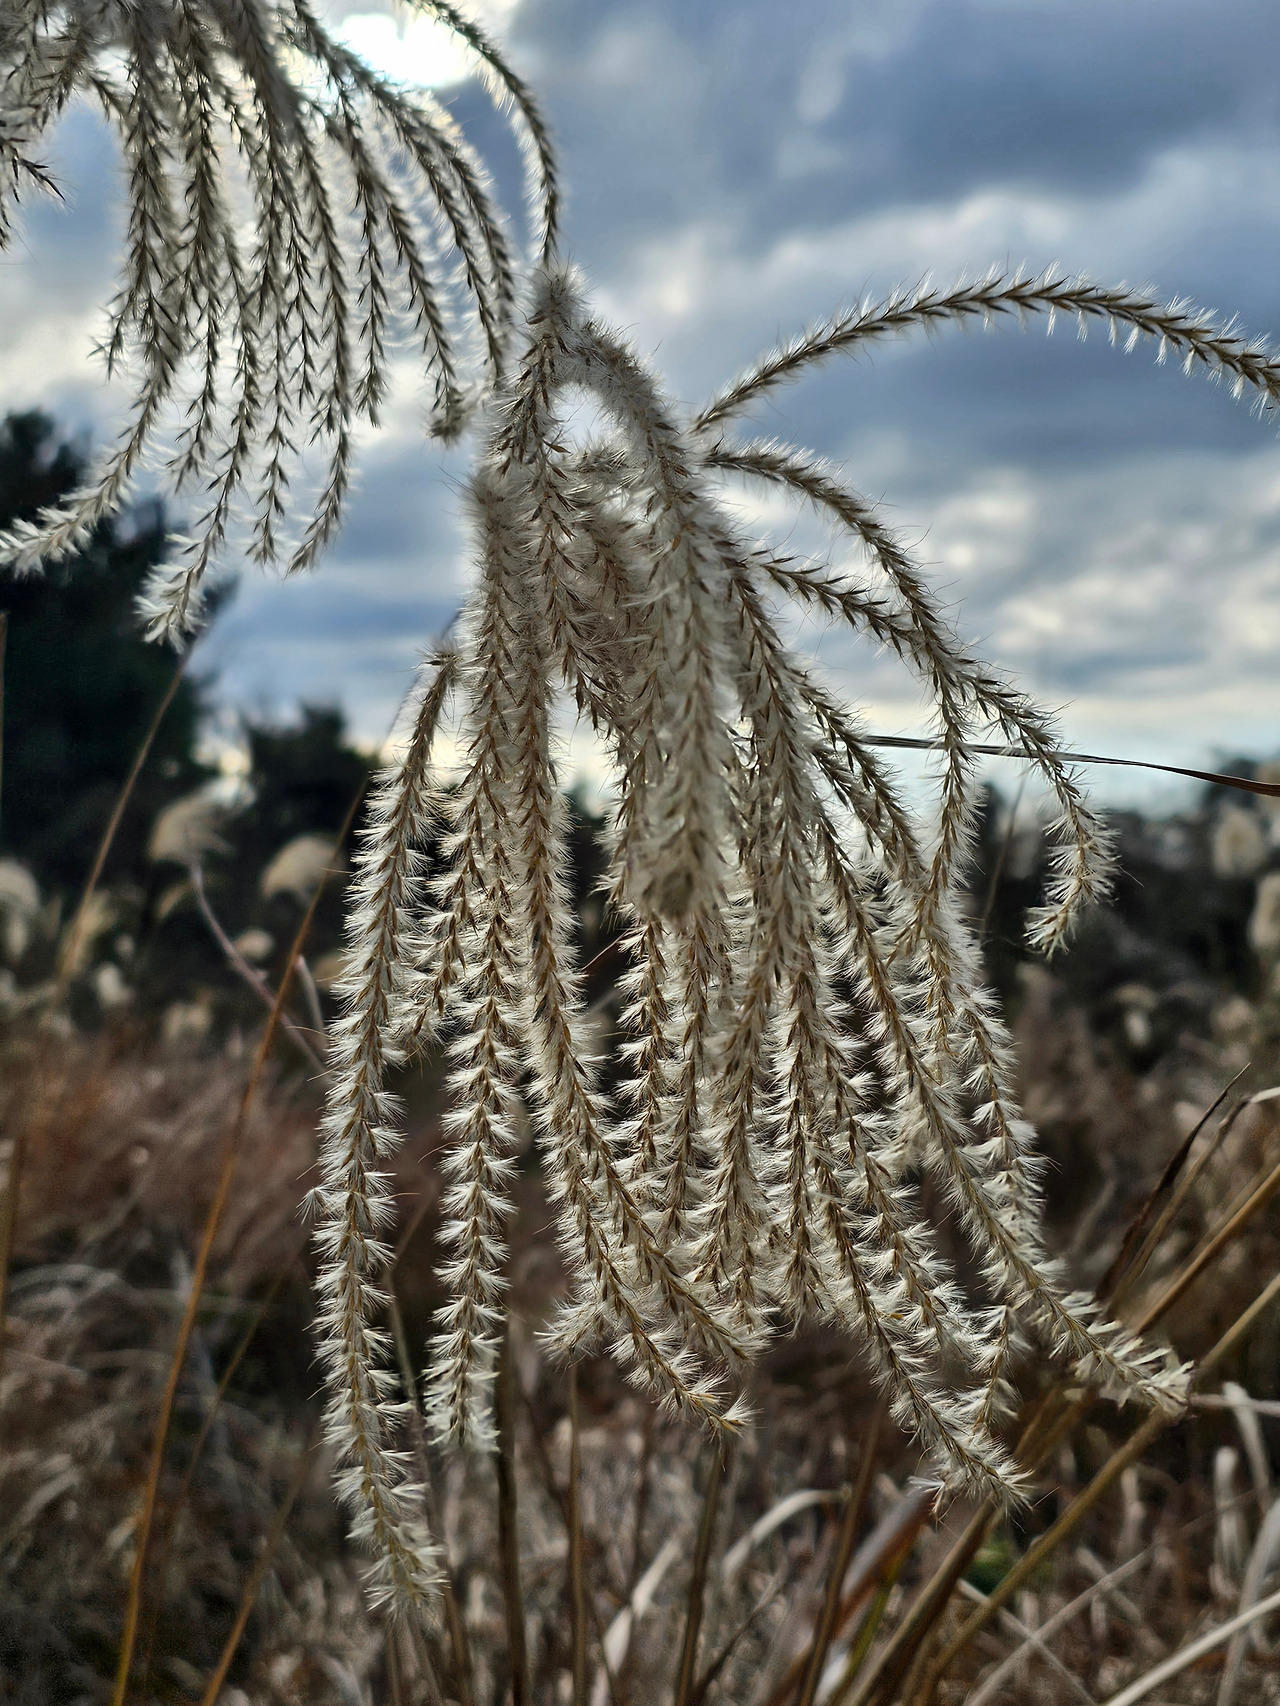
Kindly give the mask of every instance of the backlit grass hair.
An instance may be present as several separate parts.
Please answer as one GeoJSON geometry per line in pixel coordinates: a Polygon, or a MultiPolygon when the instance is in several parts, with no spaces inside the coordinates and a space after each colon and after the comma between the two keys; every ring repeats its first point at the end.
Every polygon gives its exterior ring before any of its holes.
{"type": "MultiPolygon", "coordinates": [[[[1094,1388],[1173,1412],[1184,1400],[1186,1372],[1065,1287],[1040,1237],[1040,1164],[1013,1089],[1009,1040],[981,980],[978,947],[957,900],[973,849],[976,745],[989,730],[1026,759],[1058,802],[1051,876],[1029,934],[1051,953],[1109,881],[1109,848],[1043,712],[960,644],[902,543],[832,469],[792,446],[726,438],[727,422],[783,377],[857,341],[939,319],[1043,311],[1102,317],[1274,399],[1280,374],[1266,354],[1185,309],[1054,277],[1000,279],[863,306],[767,359],[686,423],[633,351],[590,313],[575,274],[555,265],[535,279],[523,351],[493,399],[468,500],[477,573],[458,641],[429,663],[409,746],[382,780],[357,887],[346,1003],[325,1135],[322,1208],[333,1435],[351,1463],[388,1468],[388,1506],[400,1495],[371,1358],[388,1189],[379,1169],[397,1138],[384,1073],[407,1049],[442,1040],[452,1056],[443,1308],[427,1374],[429,1417],[440,1442],[492,1439],[490,1393],[505,1322],[505,1255],[518,1124],[531,1117],[574,1291],[546,1335],[565,1356],[600,1343],[659,1401],[721,1433],[744,1423],[734,1386],[770,1336],[808,1318],[836,1323],[859,1341],[898,1421],[924,1445],[939,1486],[1016,1500],[1024,1481],[993,1430],[1009,1409],[1011,1364],[1032,1336],[1094,1388]],[[893,650],[930,694],[942,756],[937,823],[923,825],[858,721],[787,642],[779,610],[799,603],[893,650]],[[566,889],[569,850],[552,730],[566,707],[590,722],[613,763],[607,888],[628,958],[620,1032],[603,1044],[584,1010],[566,889]],[[867,559],[865,577],[794,559],[744,535],[721,499],[727,478],[772,483],[836,521],[867,559]],[[943,1259],[917,1183],[931,1175],[976,1255],[983,1296],[966,1296],[943,1259]],[[431,777],[432,750],[452,699],[466,761],[460,785],[446,792],[431,777]],[[602,425],[591,443],[575,442],[565,417],[586,396],[602,425]],[[444,831],[445,873],[427,882],[420,847],[444,831]]],[[[398,1562],[382,1552],[381,1589],[395,1599],[398,1562]]]]}
{"type": "Polygon", "coordinates": [[[124,275],[104,349],[136,369],[135,411],[126,435],[84,491],[0,543],[19,571],[74,551],[123,498],[145,451],[176,421],[167,469],[209,496],[186,557],[153,581],[146,609],[153,633],[176,636],[195,621],[201,579],[247,490],[256,557],[309,565],[339,526],[357,419],[377,419],[397,313],[417,330],[440,434],[455,435],[481,396],[483,441],[468,494],[476,573],[458,638],[428,663],[403,752],[377,781],[356,874],[322,1148],[320,1330],[342,1493],[374,1558],[374,1593],[402,1610],[431,1594],[437,1555],[396,1438],[403,1414],[380,1326],[399,1112],[386,1075],[409,1051],[437,1041],[451,1056],[443,1308],[426,1373],[436,1439],[485,1442],[506,1308],[504,1267],[518,1132],[531,1119],[573,1289],[547,1336],[566,1357],[601,1343],[661,1402],[722,1434],[742,1427],[741,1376],[773,1334],[813,1317],[847,1329],[941,1485],[1016,1500],[1023,1476],[996,1438],[1015,1357],[1033,1334],[1091,1386],[1170,1411],[1183,1402],[1186,1374],[1064,1286],[1040,1239],[1039,1164],[1013,1090],[1010,1051],[958,899],[972,851],[978,741],[989,730],[1033,767],[1057,803],[1052,874],[1030,936],[1051,952],[1108,882],[1108,844],[1042,712],[960,644],[904,546],[836,472],[794,446],[726,437],[731,421],[776,385],[832,354],[923,325],[1045,313],[1143,338],[1272,405],[1280,395],[1280,368],[1263,349],[1184,305],[1054,275],[999,277],[862,304],[771,354],[690,420],[670,403],[638,355],[590,313],[577,278],[556,259],[556,187],[546,135],[527,91],[496,51],[447,0],[419,7],[462,35],[526,145],[539,227],[532,273],[517,267],[480,167],[437,105],[380,80],[328,34],[305,0],[16,0],[0,18],[0,240],[21,191],[46,181],[37,143],[77,91],[97,99],[124,141],[129,213],[124,275]],[[847,625],[900,657],[930,696],[942,762],[936,822],[922,822],[857,719],[788,643],[785,613],[795,604],[847,625]],[[569,705],[595,729],[614,769],[606,884],[627,964],[616,1036],[584,1011],[552,730],[569,705]],[[744,535],[721,497],[732,480],[769,483],[838,524],[866,558],[865,574],[799,561],[744,535]],[[281,547],[290,472],[311,439],[327,446],[328,472],[300,543],[281,547]],[[918,1186],[923,1172],[970,1239],[981,1284],[968,1294],[944,1262],[918,1186]],[[442,789],[432,759],[445,725],[461,730],[465,766],[458,786],[442,789]],[[585,396],[601,425],[591,443],[575,441],[567,415],[585,396]],[[480,358],[473,387],[456,338],[462,313],[480,358]],[[423,848],[443,838],[444,867],[429,881],[423,848]]]}
{"type": "MultiPolygon", "coordinates": [[[[334,37],[307,0],[10,0],[0,12],[0,248],[12,235],[13,206],[25,190],[51,182],[37,155],[45,134],[75,96],[89,96],[121,137],[128,211],[123,274],[101,345],[109,370],[127,369],[134,392],[130,424],[84,486],[55,507],[0,536],[0,561],[23,573],[73,553],[123,500],[146,457],[159,454],[174,490],[191,493],[199,511],[182,553],[153,572],[142,605],[151,632],[176,640],[199,624],[201,585],[240,511],[247,511],[251,557],[295,571],[313,564],[337,532],[348,491],[356,425],[379,420],[397,338],[415,338],[431,389],[430,426],[440,438],[456,438],[477,395],[499,378],[506,362],[519,275],[522,271],[484,169],[447,111],[428,94],[382,80],[334,37]],[[291,534],[291,481],[315,445],[319,487],[299,538],[291,534]]],[[[528,90],[475,23],[447,0],[423,0],[418,8],[464,40],[497,103],[507,109],[527,157],[537,254],[553,249],[559,203],[547,134],[528,90]]]]}

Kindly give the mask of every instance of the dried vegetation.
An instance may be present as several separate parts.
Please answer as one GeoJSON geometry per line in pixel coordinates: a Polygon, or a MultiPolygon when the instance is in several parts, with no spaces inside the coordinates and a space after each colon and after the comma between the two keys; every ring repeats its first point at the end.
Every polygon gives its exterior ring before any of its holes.
{"type": "MultiPolygon", "coordinates": [[[[700,413],[678,409],[557,258],[555,176],[537,107],[498,51],[444,0],[423,9],[462,36],[527,147],[536,231],[522,258],[466,144],[437,105],[380,82],[298,1],[21,4],[2,20],[4,206],[45,175],[33,150],[74,94],[96,99],[123,140],[130,219],[106,356],[135,365],[136,409],[126,437],[86,487],[0,544],[20,573],[77,550],[122,500],[145,447],[166,443],[169,475],[208,499],[186,557],[157,575],[144,602],[154,634],[176,639],[197,621],[201,581],[247,491],[251,555],[307,567],[340,523],[357,420],[375,421],[389,380],[392,319],[413,327],[445,437],[474,420],[480,443],[469,493],[476,575],[456,638],[431,657],[357,839],[345,966],[329,1014],[303,954],[325,861],[271,882],[312,898],[274,989],[210,908],[201,863],[214,846],[198,813],[156,831],[233,970],[270,1014],[251,1061],[210,1050],[193,1064],[97,1049],[70,1030],[65,999],[89,970],[94,878],[12,1048],[3,1389],[11,1687],[22,1698],[356,1699],[671,1699],[874,1706],[1035,1690],[1122,1702],[1199,1685],[1201,1659],[1221,1659],[1220,1702],[1268,1691],[1258,1649],[1277,1552],[1261,1392],[1238,1378],[1280,1289],[1263,1212],[1280,1184],[1273,1102],[1231,1085],[1171,1161],[1180,1116],[1157,1081],[1142,1120],[1152,1146],[1122,1181],[1098,1114],[1074,1140],[1114,1182],[1056,1253],[1042,1217],[1043,1173],[972,916],[983,741],[1024,762],[1051,800],[1029,942],[1052,954],[1111,883],[1110,844],[1047,717],[952,632],[916,563],[844,477],[792,445],[725,437],[736,417],[811,364],[920,327],[1064,314],[1275,404],[1280,368],[1264,349],[1196,310],[1071,278],[1010,276],[864,303],[763,358],[700,413]],[[918,813],[872,737],[789,645],[787,611],[798,604],[885,646],[919,679],[932,709],[938,809],[918,813]],[[612,806],[596,837],[611,971],[590,1005],[553,731],[566,707],[592,726],[614,768],[612,806]],[[864,566],[844,573],[742,536],[722,495],[734,479],[770,483],[838,525],[864,566]],[[425,1177],[404,1157],[403,1091],[421,1054],[447,1068],[425,1177]],[[314,1263],[326,1408],[318,1431],[292,1274],[314,1263]],[[311,443],[325,450],[316,504],[296,546],[281,546],[289,476],[311,443]],[[272,1077],[277,1038],[327,1092],[314,1159],[309,1096],[272,1077]],[[314,1465],[325,1456],[366,1563],[349,1553],[314,1465]],[[305,1246],[288,1212],[314,1169],[315,1240],[305,1246]],[[443,729],[459,733],[462,771],[448,785],[434,765],[443,729]]],[[[1029,1081],[1086,1111],[1100,1067],[1087,1041],[1029,1081]]],[[[1236,877],[1267,839],[1254,809],[1218,823],[1213,856],[1236,877]]],[[[1253,954],[1272,955],[1274,899],[1264,874],[1252,925],[1253,954]]],[[[1134,1041],[1155,1008],[1131,997],[1122,1024],[1134,1041]]]]}
{"type": "MultiPolygon", "coordinates": [[[[857,1699],[839,1680],[862,1651],[864,1683],[973,1512],[963,1501],[933,1523],[909,1438],[887,1423],[838,1333],[808,1329],[766,1355],[752,1382],[753,1428],[723,1450],[629,1391],[609,1358],[582,1363],[573,1389],[535,1336],[565,1291],[544,1186],[526,1153],[516,1180],[512,1255],[509,1419],[528,1700],[568,1698],[581,1622],[587,1699],[673,1698],[694,1595],[703,1607],[688,1700],[798,1701],[833,1578],[839,1579],[817,1699],[857,1699]],[[718,1489],[703,1580],[690,1577],[710,1486],[718,1489]]],[[[198,1699],[215,1673],[247,1591],[256,1591],[230,1673],[229,1702],[500,1700],[511,1690],[510,1565],[494,1454],[438,1452],[408,1420],[391,1439],[429,1476],[431,1515],[451,1593],[415,1632],[372,1613],[330,1489],[329,1451],[316,1446],[315,1376],[307,1337],[309,1241],[295,1208],[315,1161],[315,1094],[284,1057],[256,1107],[175,1410],[147,1572],[131,1699],[198,1699]],[[466,1645],[462,1683],[449,1614],[466,1645]],[[296,1498],[281,1534],[272,1531],[291,1490],[296,1498]]],[[[85,1037],[62,1045],[54,1068],[36,1036],[8,1033],[4,1129],[40,1114],[28,1153],[3,1376],[5,1690],[18,1701],[108,1698],[137,1536],[137,1503],[176,1323],[247,1063],[207,1038],[197,1059],[85,1037]]],[[[1264,1315],[1216,1369],[1185,1422],[1154,1436],[953,1664],[941,1700],[1103,1699],[1270,1591],[1275,1315],[1264,1315]]],[[[1064,1201],[1052,1232],[1074,1279],[1099,1285],[1196,1096],[1230,1076],[1231,1060],[1185,1047],[1136,1076],[1053,984],[1039,983],[1021,1007],[1027,1094],[1062,1161],[1092,1181],[1083,1216],[1064,1201]],[[1121,1185],[1105,1188],[1119,1138],[1128,1144],[1121,1185]]],[[[1280,1160],[1275,1104],[1235,1096],[1202,1128],[1179,1175],[1188,1185],[1120,1310],[1137,1322],[1280,1160]]],[[[1059,1386],[1048,1367],[1024,1369],[1022,1422],[1055,1393],[1071,1423],[1035,1471],[1036,1500],[1025,1517],[998,1519],[968,1557],[944,1634],[1009,1577],[1038,1533],[1092,1485],[1132,1434],[1119,1411],[1059,1386]]],[[[404,1241],[391,1274],[402,1332],[416,1341],[441,1303],[434,1248],[441,1202],[436,1092],[424,1087],[393,1183],[404,1241]]],[[[1273,1215],[1243,1221],[1214,1265],[1163,1316],[1180,1352],[1196,1358],[1216,1343],[1279,1265],[1273,1215]]],[[[1191,1703],[1217,1696],[1226,1643],[1158,1696],[1191,1703]]],[[[1234,1659],[1237,1701],[1270,1699],[1265,1650],[1245,1642],[1234,1659]]]]}

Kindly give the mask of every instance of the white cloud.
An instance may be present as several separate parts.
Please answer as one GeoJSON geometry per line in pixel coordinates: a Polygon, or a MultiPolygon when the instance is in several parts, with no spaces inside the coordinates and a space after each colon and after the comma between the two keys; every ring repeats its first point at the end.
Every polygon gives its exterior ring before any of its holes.
{"type": "MultiPolygon", "coordinates": [[[[1246,458],[1207,453],[1144,457],[1084,470],[982,469],[931,510],[908,505],[897,518],[963,634],[1045,703],[1057,707],[1067,745],[1122,756],[1204,766],[1223,751],[1274,752],[1280,745],[1280,677],[1274,665],[1280,645],[1280,450],[1269,444],[1246,458]]],[[[918,726],[919,694],[899,665],[833,633],[819,647],[826,666],[841,687],[885,731],[918,726]]],[[[1128,797],[1136,785],[1130,774],[1099,772],[1093,783],[1105,797],[1128,797]]]]}

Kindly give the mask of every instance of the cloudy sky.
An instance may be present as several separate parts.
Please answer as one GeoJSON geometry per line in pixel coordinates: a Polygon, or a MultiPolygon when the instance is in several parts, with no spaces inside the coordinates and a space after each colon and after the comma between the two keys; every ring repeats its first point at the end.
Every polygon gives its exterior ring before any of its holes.
{"type": "MultiPolygon", "coordinates": [[[[696,404],[766,343],[863,294],[1005,266],[1059,266],[1199,300],[1261,333],[1280,330],[1280,17],[1272,0],[778,0],[492,0],[487,11],[544,103],[558,139],[568,194],[567,242],[603,309],[657,359],[674,394],[696,404]]],[[[904,340],[775,395],[758,424],[835,457],[917,548],[965,633],[1060,711],[1067,739],[1078,748],[1189,763],[1280,747],[1280,439],[1224,391],[1060,326],[1051,339],[1041,325],[904,340]]],[[[340,545],[310,580],[268,585],[247,575],[234,607],[204,647],[225,701],[283,712],[300,698],[345,701],[361,737],[380,738],[421,646],[455,606],[467,569],[455,513],[461,463],[423,443],[417,399],[407,387],[382,434],[363,447],[359,494],[340,545]]],[[[112,277],[114,161],[93,121],[83,113],[66,122],[53,153],[68,205],[36,209],[0,269],[0,405],[51,407],[67,426],[109,430],[112,404],[88,355],[112,277]]],[[[331,5],[354,45],[442,88],[481,148],[502,147],[460,57],[439,36],[380,15],[380,0],[331,5]]],[[[825,665],[886,733],[912,729],[920,716],[911,688],[888,662],[828,637],[820,642],[825,665]]],[[[805,549],[826,544],[783,510],[755,505],[755,517],[805,549]]],[[[1113,795],[1137,786],[1102,772],[1099,785],[1113,795]]]]}

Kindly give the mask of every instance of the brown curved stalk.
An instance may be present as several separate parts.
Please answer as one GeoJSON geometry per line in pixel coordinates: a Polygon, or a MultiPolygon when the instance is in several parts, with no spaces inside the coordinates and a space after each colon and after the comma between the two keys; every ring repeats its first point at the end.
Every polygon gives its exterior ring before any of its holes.
{"type": "Polygon", "coordinates": [[[850,1490],[843,1517],[836,1551],[831,1565],[823,1607],[811,1642],[797,1706],[813,1706],[840,1609],[842,1587],[850,1564],[865,1509],[885,1414],[883,1401],[877,1408],[863,1442],[856,1480],[850,1490]]]}
{"type": "Polygon", "coordinates": [[[720,1498],[727,1471],[732,1442],[723,1440],[711,1449],[701,1517],[686,1599],[686,1616],[674,1700],[675,1706],[690,1706],[695,1683],[697,1653],[705,1604],[705,1587],[720,1498]]]}
{"type": "MultiPolygon", "coordinates": [[[[858,1611],[900,1567],[934,1509],[934,1494],[930,1488],[917,1488],[883,1517],[855,1555],[833,1625],[833,1638],[841,1634],[858,1611]]],[[[807,1655],[800,1655],[766,1701],[766,1706],[786,1706],[802,1676],[807,1655]]]]}
{"type": "MultiPolygon", "coordinates": [[[[194,861],[188,868],[191,883],[202,918],[230,966],[270,1012],[274,1006],[275,998],[268,982],[242,955],[213,911],[206,892],[202,866],[194,861]]],[[[326,1063],[322,1055],[299,1025],[286,1013],[281,1013],[280,1026],[296,1047],[320,1075],[326,1071],[326,1063]]],[[[298,955],[299,976],[305,981],[306,961],[298,955]]]]}
{"type": "Polygon", "coordinates": [[[179,657],[165,693],[157,707],[134,757],[132,765],[118,795],[110,817],[101,838],[75,914],[69,927],[59,959],[58,973],[51,1000],[54,1005],[62,998],[74,969],[87,914],[120,825],[159,729],[176,696],[190,653],[179,657]]]}
{"type": "MultiPolygon", "coordinates": [[[[49,1005],[56,1008],[64,997],[73,972],[87,913],[121,822],[157,734],[178,690],[187,659],[180,657],[167,688],[142,739],[99,842],[96,853],[60,953],[57,972],[49,993],[49,1005]]],[[[6,1338],[8,1280],[15,1235],[18,1204],[26,1158],[28,1132],[25,1124],[19,1125],[13,1138],[3,1202],[0,1206],[0,1369],[2,1373],[6,1338]]],[[[2,711],[3,666],[3,641],[7,634],[7,616],[0,619],[0,715],[2,711]]],[[[47,1060],[43,1047],[38,1057],[36,1075],[42,1077],[47,1060]]]]}
{"type": "MultiPolygon", "coordinates": [[[[443,1526],[438,1519],[437,1504],[418,1384],[394,1281],[394,1267],[419,1223],[422,1211],[421,1207],[400,1240],[392,1259],[391,1271],[388,1275],[388,1313],[403,1390],[410,1397],[409,1422],[429,1522],[432,1533],[443,1533],[443,1526]]],[[[457,1696],[457,1706],[474,1706],[470,1644],[460,1610],[451,1569],[445,1556],[441,1573],[440,1592],[453,1663],[453,1681],[457,1696]]],[[[411,1637],[422,1632],[410,1626],[411,1637]]]]}
{"type": "Polygon", "coordinates": [[[1208,1239],[1172,1283],[1145,1311],[1136,1327],[1139,1332],[1144,1332],[1167,1313],[1232,1241],[1252,1217],[1272,1199],[1280,1188],[1280,1162],[1257,1185],[1248,1197],[1208,1239]]]}
{"type": "Polygon", "coordinates": [[[586,1597],[581,1499],[581,1452],[577,1368],[572,1364],[569,1370],[570,1458],[568,1495],[569,1565],[571,1605],[572,1657],[572,1706],[587,1706],[587,1635],[586,1597]]]}
{"type": "MultiPolygon", "coordinates": [[[[177,1528],[178,1519],[193,1484],[195,1471],[227,1390],[256,1332],[287,1277],[287,1270],[280,1270],[253,1311],[222,1373],[206,1408],[178,1489],[169,1507],[165,1523],[154,1550],[156,1574],[162,1589],[167,1569],[168,1554],[177,1528]]],[[[160,1607],[158,1603],[153,1606],[140,1660],[141,1684],[144,1695],[149,1677],[151,1649],[160,1607]]]]}
{"type": "Polygon", "coordinates": [[[1177,1148],[1128,1229],[1117,1253],[1098,1287],[1098,1296],[1114,1304],[1135,1282],[1185,1195],[1218,1147],[1244,1103],[1240,1103],[1221,1124],[1194,1166],[1183,1176],[1183,1169],[1196,1140],[1239,1081],[1250,1068],[1246,1064],[1224,1087],[1177,1148]]]}
{"type": "Polygon", "coordinates": [[[285,1497],[244,1588],[236,1618],[214,1671],[201,1698],[200,1706],[215,1706],[260,1590],[286,1528],[292,1510],[313,1461],[319,1422],[313,1422],[285,1497]]]}
{"type": "Polygon", "coordinates": [[[496,1377],[494,1398],[497,1429],[496,1471],[498,1495],[499,1543],[507,1627],[512,1706],[531,1706],[532,1698],[529,1674],[523,1589],[519,1552],[518,1496],[515,1445],[515,1376],[513,1352],[509,1331],[503,1338],[496,1377]]]}
{"type": "MultiPolygon", "coordinates": [[[[306,943],[325,885],[327,872],[316,887],[293,942],[268,1019],[261,1036],[235,1118],[225,1141],[219,1175],[195,1260],[187,1302],[171,1358],[153,1440],[137,1534],[111,1706],[125,1706],[139,1625],[148,1548],[156,1511],[167,1440],[178,1389],[199,1310],[213,1247],[228,1201],[249,1113],[278,1032],[298,959],[306,943]]],[[[363,800],[366,784],[362,781],[337,840],[340,846],[348,834],[363,800]]]]}
{"type": "MultiPolygon", "coordinates": [[[[1054,756],[1063,763],[1124,768],[1137,768],[1179,776],[1269,798],[1280,798],[1280,784],[1197,769],[1117,757],[1058,751],[1054,756]]],[[[943,743],[935,739],[881,735],[863,735],[866,745],[923,751],[943,750],[943,743]]],[[[1026,752],[1014,746],[965,742],[962,749],[967,754],[1025,760],[1026,752]]]]}

